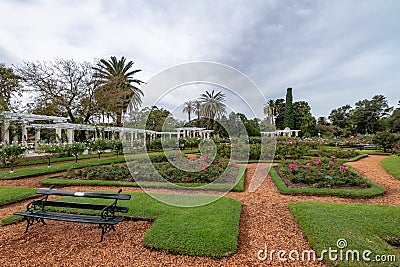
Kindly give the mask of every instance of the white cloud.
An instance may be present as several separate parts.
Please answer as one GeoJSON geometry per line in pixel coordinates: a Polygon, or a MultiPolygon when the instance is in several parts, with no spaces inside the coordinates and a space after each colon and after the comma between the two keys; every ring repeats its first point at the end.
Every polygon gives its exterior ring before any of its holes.
{"type": "MultiPolygon", "coordinates": [[[[135,1],[33,1],[0,1],[0,62],[19,65],[23,61],[52,60],[56,58],[69,58],[92,61],[96,58],[106,58],[112,55],[123,56],[136,62],[135,67],[143,70],[137,77],[146,81],[161,70],[180,63],[194,61],[214,61],[227,64],[245,73],[258,84],[267,98],[284,97],[287,87],[294,87],[294,98],[308,100],[315,116],[328,115],[331,109],[346,103],[352,104],[359,99],[370,98],[378,92],[387,96],[393,105],[397,103],[399,96],[397,87],[400,82],[400,55],[397,50],[400,45],[400,18],[397,13],[400,6],[398,1],[335,1],[135,1]]],[[[145,92],[145,104],[156,97],[161,92],[145,92]]],[[[256,104],[261,112],[262,105],[256,104]]]]}

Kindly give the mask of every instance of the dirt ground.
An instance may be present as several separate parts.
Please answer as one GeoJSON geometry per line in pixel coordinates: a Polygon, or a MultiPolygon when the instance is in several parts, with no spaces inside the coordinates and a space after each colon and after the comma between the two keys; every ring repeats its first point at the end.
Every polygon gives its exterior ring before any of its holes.
{"type": "MultiPolygon", "coordinates": [[[[149,250],[143,246],[143,237],[145,233],[151,226],[152,222],[134,221],[124,221],[116,226],[117,231],[108,233],[103,242],[99,243],[100,230],[94,225],[48,221],[46,226],[38,224],[31,227],[28,233],[24,234],[25,223],[20,223],[0,228],[0,266],[324,266],[318,262],[281,262],[276,258],[272,261],[260,261],[257,257],[258,252],[266,247],[270,250],[295,250],[300,251],[312,249],[288,209],[288,203],[299,201],[332,202],[337,203],[358,203],[400,205],[400,181],[385,172],[378,162],[385,156],[371,156],[349,164],[369,179],[384,187],[386,191],[385,195],[370,199],[349,199],[333,197],[291,196],[286,196],[279,194],[270,177],[266,178],[255,192],[249,192],[248,185],[251,179],[257,179],[261,181],[266,177],[253,177],[257,164],[248,164],[246,174],[246,192],[232,192],[227,195],[243,202],[243,208],[241,218],[237,253],[230,257],[217,260],[203,257],[195,257],[167,254],[162,251],[149,250]]],[[[40,178],[30,178],[16,181],[0,181],[0,185],[39,187],[40,178]]],[[[0,207],[0,217],[4,218],[14,212],[25,208],[29,200],[0,207]]],[[[104,189],[113,190],[117,188],[81,187],[74,187],[70,190],[99,190],[104,189]]],[[[123,188],[124,192],[141,191],[136,188],[123,188]]],[[[259,166],[266,169],[266,163],[259,166]]]]}

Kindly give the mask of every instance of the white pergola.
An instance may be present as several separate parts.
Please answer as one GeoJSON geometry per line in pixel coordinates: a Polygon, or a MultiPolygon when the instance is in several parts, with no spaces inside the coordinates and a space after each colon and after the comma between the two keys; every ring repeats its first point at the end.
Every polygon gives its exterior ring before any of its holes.
{"type": "Polygon", "coordinates": [[[291,130],[290,128],[286,128],[283,130],[279,130],[268,132],[261,132],[261,136],[266,136],[270,137],[279,136],[294,137],[292,136],[298,137],[299,133],[302,130],[291,130]]]}
{"type": "MultiPolygon", "coordinates": [[[[98,126],[92,125],[68,123],[66,117],[61,117],[41,115],[3,112],[4,122],[2,126],[2,142],[6,144],[10,143],[10,121],[17,121],[22,122],[22,136],[21,141],[23,145],[27,145],[28,128],[33,128],[35,131],[35,149],[38,149],[41,136],[41,129],[51,129],[55,130],[57,142],[61,144],[62,136],[62,130],[66,130],[67,134],[67,143],[70,144],[74,141],[75,130],[85,131],[87,136],[89,132],[93,132],[94,140],[99,139],[104,139],[108,134],[108,138],[115,139],[115,133],[119,133],[120,140],[131,144],[136,140],[143,140],[144,144],[148,136],[150,141],[158,137],[162,139],[175,137],[179,139],[180,137],[203,138],[209,139],[212,132],[212,130],[206,130],[205,128],[189,127],[177,128],[175,132],[159,132],[148,130],[125,127],[98,126]],[[51,124],[32,123],[39,121],[51,121],[51,124]]],[[[14,136],[14,142],[18,142],[18,137],[14,136]]]]}
{"type": "Polygon", "coordinates": [[[214,131],[212,130],[206,130],[206,128],[190,127],[183,127],[181,128],[177,128],[177,136],[178,138],[182,137],[186,138],[187,137],[192,138],[196,138],[196,137],[205,139],[203,138],[209,139],[211,134],[214,131]]]}

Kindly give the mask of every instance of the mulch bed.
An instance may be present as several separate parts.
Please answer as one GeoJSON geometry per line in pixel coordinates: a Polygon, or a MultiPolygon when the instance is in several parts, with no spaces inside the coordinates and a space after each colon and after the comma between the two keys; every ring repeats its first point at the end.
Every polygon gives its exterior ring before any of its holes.
{"type": "MultiPolygon", "coordinates": [[[[146,249],[143,245],[143,237],[145,233],[151,226],[151,222],[135,221],[126,221],[117,225],[117,231],[108,233],[103,243],[99,243],[99,229],[92,225],[49,221],[47,226],[36,225],[31,228],[28,233],[24,235],[25,224],[20,223],[0,228],[0,266],[324,266],[317,262],[290,262],[282,263],[276,259],[272,262],[267,260],[263,262],[257,259],[257,252],[267,246],[268,250],[285,250],[289,251],[295,249],[299,251],[311,249],[294,218],[287,208],[288,203],[299,201],[332,202],[337,203],[360,203],[400,205],[400,181],[385,172],[379,163],[383,156],[371,156],[350,164],[368,179],[379,184],[384,187],[386,191],[385,195],[370,199],[345,199],[336,197],[306,196],[288,196],[279,194],[269,176],[255,192],[246,191],[241,193],[232,192],[227,195],[243,202],[239,236],[239,244],[237,253],[230,257],[217,260],[201,257],[195,257],[167,254],[165,252],[146,249]]],[[[3,217],[21,209],[24,205],[17,203],[0,208],[0,213],[3,217]]],[[[252,179],[260,179],[260,177],[253,177],[257,164],[249,164],[246,173],[246,185],[252,179]]],[[[68,189],[85,191],[90,189],[103,190],[98,187],[75,187],[68,189]]],[[[138,191],[139,189],[127,188],[123,191],[138,191]]],[[[260,164],[264,168],[269,164],[260,164]]],[[[115,189],[107,187],[111,191],[115,189]]]]}

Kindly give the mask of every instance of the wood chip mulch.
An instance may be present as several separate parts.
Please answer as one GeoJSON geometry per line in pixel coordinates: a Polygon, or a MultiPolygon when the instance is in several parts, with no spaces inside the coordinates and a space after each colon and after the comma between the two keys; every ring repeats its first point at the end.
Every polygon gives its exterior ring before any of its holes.
{"type": "MultiPolygon", "coordinates": [[[[291,261],[283,263],[276,258],[272,261],[260,261],[257,257],[257,252],[267,246],[268,250],[310,250],[310,246],[287,206],[289,202],[306,201],[344,203],[358,203],[400,205],[400,181],[385,172],[379,163],[383,156],[371,156],[349,164],[368,178],[384,187],[386,191],[385,195],[370,199],[349,199],[333,197],[289,196],[280,195],[269,176],[254,193],[247,189],[241,193],[229,193],[228,196],[243,201],[243,210],[241,216],[238,251],[233,256],[216,260],[204,257],[195,257],[167,254],[165,252],[146,249],[143,245],[143,237],[145,233],[151,226],[152,222],[134,221],[125,221],[116,226],[117,231],[106,234],[103,242],[99,244],[100,230],[94,225],[48,221],[46,227],[39,224],[32,226],[28,233],[24,234],[25,222],[0,228],[0,266],[324,266],[318,262],[297,262],[291,261]]],[[[4,218],[16,211],[23,209],[29,201],[25,201],[9,205],[0,208],[0,217],[4,218]]],[[[263,177],[252,177],[256,170],[257,164],[249,164],[246,173],[246,185],[250,183],[251,179],[262,180],[263,177]]],[[[82,191],[101,188],[77,187],[69,189],[82,191]]],[[[124,188],[124,191],[140,191],[133,188],[124,188]]],[[[263,169],[268,165],[259,164],[263,169]]],[[[116,189],[108,187],[103,189],[112,190],[116,189]]],[[[260,176],[260,171],[255,174],[260,176]]]]}

